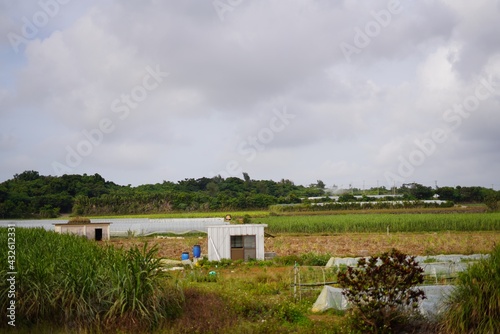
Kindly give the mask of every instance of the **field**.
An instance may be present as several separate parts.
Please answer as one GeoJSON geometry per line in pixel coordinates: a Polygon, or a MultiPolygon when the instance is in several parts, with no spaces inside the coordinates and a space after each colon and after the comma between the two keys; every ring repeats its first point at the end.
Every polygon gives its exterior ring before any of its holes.
{"type": "Polygon", "coordinates": [[[500,213],[478,214],[480,213],[458,213],[436,214],[429,213],[409,214],[380,213],[382,214],[357,214],[335,215],[293,216],[271,216],[254,220],[260,223],[268,224],[268,233],[360,233],[401,232],[428,232],[451,231],[500,231],[500,213]]]}
{"type": "MultiPolygon", "coordinates": [[[[465,254],[489,252],[494,244],[500,242],[500,213],[457,213],[435,214],[428,213],[410,214],[396,214],[392,213],[370,214],[316,215],[283,216],[267,215],[263,212],[254,212],[252,216],[248,213],[232,213],[235,221],[241,221],[241,216],[250,215],[252,223],[260,223],[269,225],[265,232],[269,233],[265,243],[265,252],[276,252],[278,256],[306,253],[330,254],[334,256],[349,256],[363,254],[371,255],[395,248],[412,255],[423,255],[459,253],[465,254]]],[[[186,236],[175,236],[175,235],[133,239],[121,238],[113,238],[110,243],[127,247],[132,244],[148,240],[160,246],[160,255],[173,259],[179,259],[182,252],[191,250],[193,245],[200,244],[203,250],[207,250],[207,238],[205,234],[186,236]]]]}
{"type": "MultiPolygon", "coordinates": [[[[318,234],[312,235],[278,234],[273,237],[267,237],[265,241],[265,252],[276,252],[278,256],[298,255],[306,253],[326,254],[339,257],[346,256],[373,255],[395,248],[412,255],[462,254],[485,253],[490,252],[495,243],[500,245],[500,231],[490,232],[444,232],[422,233],[369,233],[357,233],[322,235],[318,234]]],[[[197,235],[193,236],[145,237],[126,239],[128,238],[113,238],[108,242],[116,246],[126,248],[147,241],[152,245],[159,245],[159,255],[171,259],[180,259],[182,252],[191,251],[195,244],[201,245],[202,253],[206,252],[208,245],[206,236],[197,235]]]]}
{"type": "MultiPolygon", "coordinates": [[[[325,279],[325,273],[320,267],[332,256],[365,256],[376,255],[394,248],[411,255],[426,255],[488,253],[500,242],[500,214],[447,212],[438,214],[429,212],[396,214],[387,212],[355,214],[348,213],[331,215],[275,215],[265,211],[231,212],[234,223],[241,223],[244,217],[255,223],[267,224],[265,243],[265,252],[275,252],[277,257],[272,261],[242,263],[234,262],[207,263],[202,266],[169,273],[166,287],[180,287],[183,292],[180,315],[174,320],[163,321],[149,320],[145,323],[162,324],[159,333],[215,332],[220,333],[271,333],[284,332],[307,333],[342,333],[343,314],[336,312],[313,314],[310,309],[321,287],[305,291],[298,301],[290,285],[293,281],[294,263],[300,264],[303,282],[317,282],[325,279]]],[[[127,276],[133,268],[109,249],[124,249],[127,258],[138,259],[143,256],[137,251],[147,243],[148,249],[157,249],[156,256],[180,261],[182,252],[191,252],[195,244],[201,245],[202,255],[207,253],[208,245],[206,233],[182,235],[135,236],[116,238],[96,244],[89,240],[91,248],[68,241],[57,249],[49,250],[40,243],[36,243],[38,250],[30,246],[32,262],[44,255],[49,266],[34,266],[46,278],[64,262],[72,272],[72,277],[64,277],[64,270],[57,270],[57,279],[50,279],[50,290],[33,290],[54,299],[53,307],[59,299],[84,306],[89,300],[96,303],[96,311],[84,309],[83,317],[76,311],[74,316],[81,324],[86,317],[93,318],[104,307],[112,306],[106,298],[116,298],[107,294],[112,280],[127,276]],[[87,276],[83,271],[89,269],[99,278],[90,291],[97,291],[97,297],[87,297],[79,291],[86,291],[87,276]],[[75,265],[78,261],[66,259],[64,250],[74,258],[80,257],[91,262],[84,265],[75,265]],[[96,246],[106,251],[103,261],[96,261],[96,246]],[[67,295],[54,293],[69,290],[59,286],[59,282],[72,288],[67,295]],[[57,257],[53,257],[52,251],[57,251],[57,257]]],[[[141,314],[125,302],[121,307],[129,307],[127,315],[130,323],[122,323],[122,331],[136,323],[141,314]]],[[[50,323],[37,328],[48,332],[64,333],[68,329],[57,323],[54,328],[50,323]]],[[[188,217],[220,217],[227,213],[191,214],[188,217]]],[[[162,300],[152,299],[160,303],[168,303],[176,295],[165,294],[162,300]]],[[[119,296],[128,296],[126,285],[119,291],[112,291],[119,296]]],[[[18,251],[29,246],[27,242],[18,241],[18,251]]],[[[336,279],[333,272],[325,281],[336,279]]],[[[168,215],[173,218],[186,217],[186,215],[168,215]]],[[[33,291],[28,289],[22,292],[28,295],[33,291]]],[[[19,260],[26,263],[25,254],[19,260]]],[[[38,276],[24,276],[36,280],[38,276]]],[[[133,260],[140,266],[144,262],[133,260]]],[[[433,332],[424,328],[421,332],[433,332]]],[[[156,332],[146,328],[145,332],[156,332]]]]}
{"type": "MultiPolygon", "coordinates": [[[[281,212],[277,213],[269,210],[233,211],[188,212],[176,212],[152,214],[126,215],[110,215],[96,216],[91,218],[148,218],[152,219],[169,218],[197,218],[220,217],[224,217],[228,214],[231,214],[233,218],[241,222],[243,217],[258,218],[262,218],[276,216],[284,217],[285,216],[332,216],[386,214],[421,214],[425,213],[432,214],[474,213],[485,213],[488,209],[483,205],[471,205],[467,206],[459,206],[447,208],[413,208],[391,209],[348,210],[307,211],[289,212],[281,212]]],[[[69,215],[65,215],[60,219],[67,219],[69,215]]]]}
{"type": "MultiPolygon", "coordinates": [[[[278,257],[272,262],[240,264],[236,263],[216,265],[177,273],[179,279],[189,279],[188,287],[193,291],[192,300],[187,296],[185,313],[192,316],[184,316],[175,324],[173,333],[189,327],[194,332],[208,330],[220,331],[220,326],[232,329],[221,333],[241,332],[246,333],[258,332],[271,333],[287,332],[302,333],[343,333],[342,323],[344,316],[340,313],[332,311],[320,314],[311,313],[310,308],[319,294],[321,287],[313,287],[301,292],[299,302],[291,287],[294,277],[294,262],[300,263],[301,282],[308,283],[335,281],[335,275],[313,266],[323,265],[330,256],[362,256],[375,255],[396,248],[408,254],[419,255],[490,253],[495,244],[500,244],[500,231],[456,232],[443,231],[427,233],[354,233],[316,234],[279,234],[265,239],[265,248],[267,252],[276,252],[278,257]],[[209,271],[216,271],[216,281],[210,281],[209,271]],[[203,302],[195,291],[203,291],[203,302]],[[237,322],[230,316],[235,309],[237,322]],[[194,305],[203,305],[202,310],[194,305]],[[213,311],[223,309],[223,313],[213,311]],[[206,323],[208,327],[199,324],[206,323]]],[[[179,260],[182,251],[191,251],[194,244],[200,244],[204,253],[207,248],[207,237],[202,235],[169,236],[128,239],[112,239],[109,243],[127,248],[134,244],[146,241],[159,247],[160,254],[168,258],[179,260]]],[[[422,327],[414,333],[435,333],[435,328],[422,327]]]]}

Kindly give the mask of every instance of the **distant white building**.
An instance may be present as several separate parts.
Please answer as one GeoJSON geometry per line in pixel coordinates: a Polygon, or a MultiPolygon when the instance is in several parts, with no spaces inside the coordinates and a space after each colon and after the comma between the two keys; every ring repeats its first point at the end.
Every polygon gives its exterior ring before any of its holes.
{"type": "Polygon", "coordinates": [[[210,261],[220,261],[221,259],[242,260],[248,261],[249,259],[264,260],[265,256],[264,249],[264,228],[268,226],[265,224],[240,224],[236,225],[218,225],[208,226],[208,257],[210,261]]]}
{"type": "Polygon", "coordinates": [[[55,228],[55,232],[60,233],[70,233],[87,237],[88,239],[97,241],[106,240],[110,239],[110,222],[91,223],[89,219],[87,222],[82,221],[76,222],[70,221],[66,223],[57,224],[59,223],[54,224],[55,228]]]}

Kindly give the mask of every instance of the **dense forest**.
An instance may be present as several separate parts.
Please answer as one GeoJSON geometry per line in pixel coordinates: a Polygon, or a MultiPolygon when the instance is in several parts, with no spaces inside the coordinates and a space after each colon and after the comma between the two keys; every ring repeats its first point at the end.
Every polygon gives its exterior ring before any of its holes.
{"type": "MultiPolygon", "coordinates": [[[[176,182],[165,181],[161,183],[141,185],[136,187],[118,185],[105,179],[98,174],[90,175],[80,175],[44,176],[35,171],[26,171],[0,184],[0,218],[53,218],[62,214],[87,215],[165,213],[176,211],[199,211],[265,209],[271,205],[280,204],[300,203],[303,198],[325,196],[329,194],[322,180],[308,186],[296,185],[291,181],[284,179],[279,181],[265,180],[252,180],[247,173],[243,173],[243,178],[230,177],[225,179],[219,176],[210,178],[186,179],[176,182]]],[[[497,202],[499,193],[490,189],[479,187],[445,187],[434,189],[418,184],[410,184],[397,189],[388,190],[384,187],[366,190],[352,189],[344,197],[351,195],[352,200],[356,200],[352,195],[389,194],[396,191],[409,199],[428,199],[437,194],[439,199],[452,201],[456,203],[466,202],[468,203],[497,202]]]]}

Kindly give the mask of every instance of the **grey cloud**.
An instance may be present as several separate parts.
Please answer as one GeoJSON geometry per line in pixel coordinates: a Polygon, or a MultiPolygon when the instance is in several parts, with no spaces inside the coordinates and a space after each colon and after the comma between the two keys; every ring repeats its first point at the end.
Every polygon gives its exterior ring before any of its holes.
{"type": "MultiPolygon", "coordinates": [[[[444,111],[474,92],[476,78],[499,70],[498,20],[493,19],[499,6],[485,2],[470,4],[442,1],[402,2],[402,8],[369,44],[347,62],[339,46],[342,42],[353,43],[354,29],[374,19],[373,13],[387,8],[388,1],[357,2],[303,1],[244,1],[226,13],[222,22],[212,3],[195,1],[167,2],[150,0],[138,2],[91,2],[83,6],[72,2],[19,55],[9,51],[2,55],[2,69],[7,68],[5,79],[0,80],[0,145],[10,151],[0,151],[1,178],[5,179],[27,168],[50,174],[52,161],[64,161],[68,146],[75,148],[85,137],[81,132],[98,128],[101,119],[110,118],[114,127],[73,172],[99,173],[120,183],[160,182],[165,179],[177,180],[196,175],[200,177],[223,168],[230,159],[235,159],[254,177],[279,179],[289,177],[298,183],[308,184],[320,179],[328,183],[345,183],[370,177],[367,184],[383,179],[384,171],[397,167],[399,155],[407,155],[415,149],[414,141],[433,129],[447,125],[442,116],[444,111]],[[250,161],[237,150],[240,143],[268,126],[274,109],[285,108],[296,116],[284,130],[276,132],[256,158],[250,161]],[[170,75],[126,116],[112,108],[112,103],[141,83],[147,66],[158,66],[170,75]],[[477,25],[477,15],[484,21],[477,25]],[[38,143],[38,153],[31,143],[38,143]]],[[[499,166],[495,152],[498,102],[496,97],[481,104],[476,117],[468,119],[423,165],[416,168],[411,178],[453,180],[445,171],[475,156],[483,165],[499,166]]],[[[36,8],[22,3],[2,5],[1,35],[14,28],[22,16],[31,15],[36,8]]],[[[468,175],[463,168],[459,183],[488,182],[495,173],[482,171],[484,178],[468,175]]],[[[470,171],[479,164],[463,163],[470,171]]]]}

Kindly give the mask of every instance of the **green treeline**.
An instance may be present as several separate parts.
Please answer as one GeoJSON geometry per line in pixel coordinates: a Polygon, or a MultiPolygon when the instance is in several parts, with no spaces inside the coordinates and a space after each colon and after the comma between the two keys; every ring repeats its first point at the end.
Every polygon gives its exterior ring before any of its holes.
{"type": "Polygon", "coordinates": [[[0,184],[0,218],[52,218],[64,213],[79,215],[166,213],[174,211],[205,211],[235,209],[255,209],[266,208],[270,205],[282,203],[300,203],[300,197],[321,196],[325,191],[313,186],[305,187],[284,179],[278,182],[270,180],[251,180],[245,173],[245,180],[236,177],[224,178],[217,176],[212,178],[186,179],[175,183],[167,181],[155,184],[148,184],[135,187],[118,185],[106,180],[98,174],[86,175],[41,176],[37,171],[26,171],[0,184]]]}
{"type": "MultiPolygon", "coordinates": [[[[11,218],[53,218],[63,214],[85,215],[136,214],[146,214],[176,212],[236,210],[267,209],[270,205],[302,203],[301,199],[309,197],[321,197],[321,202],[331,202],[332,198],[327,198],[328,192],[321,180],[308,186],[296,185],[286,178],[279,181],[267,180],[252,180],[247,173],[243,173],[243,179],[235,177],[224,178],[220,176],[185,179],[177,182],[165,181],[161,183],[141,185],[136,187],[119,185],[105,179],[98,174],[90,175],[80,175],[44,176],[35,171],[26,171],[0,184],[0,219],[11,218]]],[[[499,192],[481,187],[443,187],[436,189],[417,184],[396,189],[376,188],[364,190],[352,189],[340,196],[338,202],[364,201],[374,194],[391,194],[394,190],[397,194],[404,195],[404,200],[419,199],[429,199],[438,194],[440,200],[447,200],[456,203],[486,203],[493,210],[498,208],[499,192]],[[361,198],[357,198],[353,195],[365,195],[361,198]]]]}

